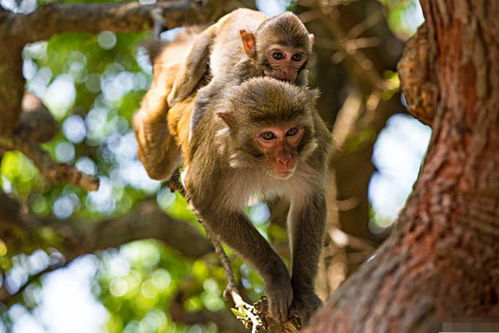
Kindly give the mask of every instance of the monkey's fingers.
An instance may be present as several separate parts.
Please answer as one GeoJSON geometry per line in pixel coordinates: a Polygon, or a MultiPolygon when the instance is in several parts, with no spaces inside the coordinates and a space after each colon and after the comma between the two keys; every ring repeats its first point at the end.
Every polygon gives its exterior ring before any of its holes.
{"type": "Polygon", "coordinates": [[[272,317],[277,321],[281,323],[285,322],[287,320],[288,314],[288,310],[289,308],[283,303],[278,301],[274,301],[270,300],[270,309],[272,317]]]}
{"type": "Polygon", "coordinates": [[[269,305],[270,312],[273,318],[277,321],[283,323],[287,321],[289,314],[289,310],[293,301],[293,291],[291,287],[281,285],[277,288],[268,291],[269,305]]]}

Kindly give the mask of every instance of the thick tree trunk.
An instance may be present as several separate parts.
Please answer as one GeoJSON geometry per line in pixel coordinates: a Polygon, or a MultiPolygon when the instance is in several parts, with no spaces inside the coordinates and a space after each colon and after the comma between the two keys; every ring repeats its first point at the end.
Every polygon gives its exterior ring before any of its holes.
{"type": "Polygon", "coordinates": [[[456,317],[476,317],[499,316],[499,31],[499,3],[487,0],[453,1],[449,0],[429,1],[422,1],[428,28],[428,41],[434,56],[428,61],[434,61],[434,74],[438,90],[437,106],[433,120],[433,138],[413,194],[401,214],[393,233],[372,259],[340,287],[323,309],[316,314],[306,332],[436,332],[442,323],[456,317]]]}

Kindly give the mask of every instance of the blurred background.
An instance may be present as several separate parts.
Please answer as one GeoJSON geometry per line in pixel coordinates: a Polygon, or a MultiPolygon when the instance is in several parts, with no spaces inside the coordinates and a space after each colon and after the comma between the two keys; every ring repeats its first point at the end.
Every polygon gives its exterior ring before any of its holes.
{"type": "MultiPolygon", "coordinates": [[[[136,155],[136,143],[130,121],[151,81],[152,75],[147,55],[139,44],[152,33],[121,34],[105,31],[99,34],[67,33],[27,46],[23,53],[23,71],[29,91],[40,98],[60,125],[57,136],[43,146],[54,160],[73,164],[82,171],[100,177],[99,191],[89,192],[70,184],[47,184],[29,159],[18,152],[5,152],[0,160],[1,216],[17,205],[28,217],[23,225],[0,225],[0,332],[30,333],[149,332],[239,332],[242,328],[233,319],[221,295],[225,285],[225,275],[182,196],[173,193],[162,183],[149,179],[136,155]]],[[[289,9],[299,14],[316,39],[309,86],[320,88],[321,94],[318,107],[340,148],[331,160],[328,235],[318,286],[323,298],[359,266],[386,237],[411,190],[430,139],[431,129],[406,114],[395,67],[405,42],[424,19],[416,0],[347,0],[313,1],[260,0],[255,3],[248,1],[228,1],[225,12],[240,6],[254,6],[271,16],[289,9]]],[[[260,202],[248,210],[250,218],[283,256],[287,257],[287,238],[277,209],[260,202]]],[[[246,298],[253,301],[263,294],[263,283],[255,272],[231,253],[235,272],[246,298]]],[[[48,1],[26,0],[0,0],[1,7],[26,15],[48,1]]],[[[173,39],[179,28],[162,33],[164,40],[173,39]]],[[[93,1],[64,1],[86,3],[93,1]]]]}

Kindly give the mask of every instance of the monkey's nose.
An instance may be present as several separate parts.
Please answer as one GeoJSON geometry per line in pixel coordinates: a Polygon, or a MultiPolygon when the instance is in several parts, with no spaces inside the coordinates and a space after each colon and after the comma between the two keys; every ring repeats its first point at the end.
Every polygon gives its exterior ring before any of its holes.
{"type": "Polygon", "coordinates": [[[288,81],[291,82],[295,80],[297,75],[296,76],[296,72],[292,71],[290,71],[282,70],[278,78],[284,81],[288,81]]]}
{"type": "Polygon", "coordinates": [[[280,165],[286,169],[289,169],[293,166],[291,165],[290,165],[292,161],[292,157],[290,156],[280,156],[282,157],[278,157],[277,160],[280,165]]]}

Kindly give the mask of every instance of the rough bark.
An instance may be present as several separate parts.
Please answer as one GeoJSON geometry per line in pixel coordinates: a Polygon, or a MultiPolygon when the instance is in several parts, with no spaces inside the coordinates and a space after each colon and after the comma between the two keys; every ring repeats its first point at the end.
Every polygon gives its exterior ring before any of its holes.
{"type": "Polygon", "coordinates": [[[434,76],[434,70],[433,66],[434,50],[428,40],[428,29],[426,24],[422,24],[415,35],[409,41],[407,46],[404,51],[404,55],[398,65],[398,71],[401,81],[401,87],[408,104],[408,111],[415,117],[425,124],[431,126],[433,119],[437,96],[437,88],[434,76]]]}
{"type": "Polygon", "coordinates": [[[457,317],[483,317],[499,315],[499,140],[499,4],[485,0],[459,1],[442,0],[437,2],[421,1],[428,26],[428,41],[435,52],[433,68],[439,94],[433,122],[433,135],[431,144],[414,191],[400,215],[393,233],[372,259],[338,289],[321,311],[316,314],[306,332],[433,332],[438,330],[442,322],[457,317]]]}

